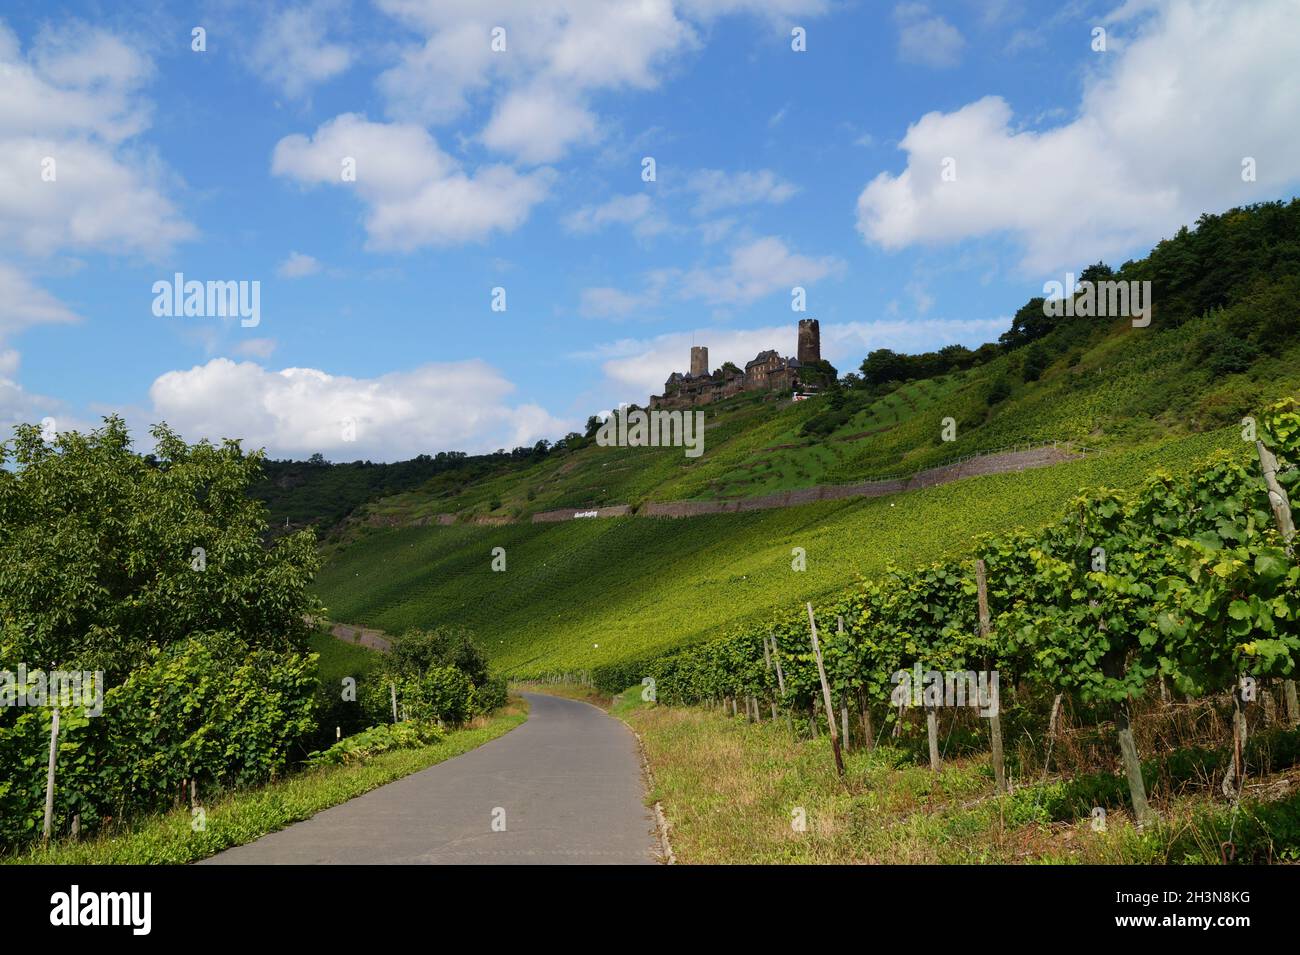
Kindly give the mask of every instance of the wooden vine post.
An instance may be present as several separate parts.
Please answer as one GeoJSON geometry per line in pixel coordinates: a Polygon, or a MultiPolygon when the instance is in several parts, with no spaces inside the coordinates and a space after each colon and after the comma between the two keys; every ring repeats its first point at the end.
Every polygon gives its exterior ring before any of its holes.
{"type": "MultiPolygon", "coordinates": [[[[1007,785],[999,707],[994,709],[989,719],[991,739],[991,753],[995,777],[995,784],[998,792],[1007,792],[1007,785]]],[[[982,639],[988,640],[991,627],[987,588],[986,567],[982,558],[975,561],[980,635],[982,639]]],[[[987,656],[985,662],[986,671],[990,668],[987,656]]],[[[991,674],[989,680],[991,686],[991,674]]]]}
{"type": "Polygon", "coordinates": [[[843,778],[845,771],[835,721],[831,696],[818,639],[816,624],[812,606],[810,601],[807,606],[810,625],[811,641],[819,676],[833,753],[838,774],[843,778]]]}
{"type": "MultiPolygon", "coordinates": [[[[769,673],[773,670],[767,635],[763,635],[762,639],[763,643],[765,670],[769,673]]],[[[771,715],[774,722],[777,718],[777,706],[775,700],[775,695],[773,694],[770,699],[771,707],[771,715]]]]}
{"type": "Polygon", "coordinates": [[[1247,726],[1243,704],[1241,685],[1239,681],[1232,689],[1231,693],[1233,704],[1233,730],[1230,760],[1221,788],[1224,796],[1235,801],[1239,800],[1245,781],[1245,767],[1244,752],[1247,736],[1247,726]]]}
{"type": "Polygon", "coordinates": [[[938,772],[941,766],[938,741],[937,708],[931,705],[925,705],[930,764],[932,771],[938,772]]]}
{"type": "MultiPolygon", "coordinates": [[[[779,694],[784,698],[785,692],[785,686],[782,666],[780,661],[777,642],[774,633],[769,634],[771,644],[772,662],[776,670],[779,694]]],[[[794,735],[794,726],[792,710],[787,707],[787,723],[790,733],[794,735]]],[[[776,705],[774,700],[774,714],[776,705]]]]}
{"type": "Polygon", "coordinates": [[[42,846],[48,846],[52,825],[55,779],[60,713],[58,706],[52,709],[52,717],[49,752],[48,759],[42,846]]]}
{"type": "MultiPolygon", "coordinates": [[[[849,717],[847,701],[847,689],[841,694],[841,735],[844,747],[847,752],[851,747],[851,741],[849,725],[849,717]]],[[[837,615],[837,622],[838,634],[843,644],[844,632],[844,621],[842,615],[837,615]]]]}
{"type": "Polygon", "coordinates": [[[1144,782],[1141,773],[1141,765],[1138,756],[1129,718],[1127,701],[1120,703],[1117,718],[1119,744],[1127,778],[1135,817],[1140,828],[1155,819],[1147,801],[1144,782]]]}
{"type": "Polygon", "coordinates": [[[861,713],[861,717],[866,750],[871,751],[874,747],[873,730],[870,711],[870,699],[868,691],[864,688],[860,691],[861,713]]]}
{"type": "MultiPolygon", "coordinates": [[[[1288,496],[1285,490],[1277,479],[1278,464],[1275,456],[1264,444],[1261,440],[1256,440],[1256,447],[1268,494],[1270,505],[1283,540],[1290,546],[1296,532],[1288,496]]],[[[1297,699],[1296,681],[1292,678],[1283,681],[1283,692],[1286,703],[1287,720],[1292,728],[1300,726],[1300,703],[1297,699]]]]}
{"type": "MultiPolygon", "coordinates": [[[[1138,754],[1131,724],[1128,700],[1124,699],[1117,704],[1116,720],[1118,741],[1122,760],[1130,792],[1130,797],[1135,819],[1140,828],[1154,821],[1156,817],[1148,802],[1138,754]]],[[[1099,629],[1104,632],[1108,629],[1104,618],[1099,624],[1099,629]]],[[[1091,599],[1090,606],[1097,607],[1097,601],[1091,599]]],[[[1107,666],[1103,660],[1103,670],[1107,666]]]]}

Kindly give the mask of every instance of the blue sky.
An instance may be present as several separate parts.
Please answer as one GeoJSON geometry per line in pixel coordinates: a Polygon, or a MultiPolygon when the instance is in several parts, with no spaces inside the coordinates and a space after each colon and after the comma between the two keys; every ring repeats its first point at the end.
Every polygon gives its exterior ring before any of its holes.
{"type": "Polygon", "coordinates": [[[275,455],[392,460],[444,449],[487,450],[556,437],[621,401],[644,401],[673,369],[685,369],[691,342],[709,345],[711,364],[742,363],[767,346],[793,354],[797,318],[820,319],[824,354],[844,372],[877,346],[914,350],[996,339],[1014,310],[1050,280],[1102,258],[1118,265],[1205,211],[1292,195],[1300,175],[1300,37],[1290,0],[1093,3],[980,2],[886,3],[821,0],[319,0],[303,3],[162,4],[124,11],[103,2],[0,6],[0,386],[0,425],[53,418],[57,428],[82,428],[117,410],[137,429],[165,419],[190,439],[238,437],[275,455]],[[260,282],[260,321],[153,314],[153,284],[178,272],[188,279],[260,282]],[[790,310],[794,285],[807,289],[807,313],[790,310]],[[642,181],[642,158],[655,158],[656,181],[642,181]],[[490,309],[495,287],[505,288],[506,311],[490,309]],[[342,181],[343,159],[355,159],[356,181],[342,181]],[[492,28],[504,28],[505,50],[492,51],[492,28]],[[793,28],[805,30],[806,50],[792,50],[793,28]],[[206,50],[192,50],[194,27],[205,30],[206,50]]]}

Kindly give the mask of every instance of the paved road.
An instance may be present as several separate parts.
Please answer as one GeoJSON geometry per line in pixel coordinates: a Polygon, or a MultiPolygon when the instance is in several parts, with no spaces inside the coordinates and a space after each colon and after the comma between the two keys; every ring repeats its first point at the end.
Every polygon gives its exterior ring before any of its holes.
{"type": "Polygon", "coordinates": [[[537,694],[525,694],[531,706],[527,723],[472,751],[386,785],[249,844],[226,851],[206,861],[210,864],[653,864],[658,846],[652,813],[645,807],[641,768],[634,737],[625,725],[590,704],[537,694]],[[493,819],[501,817],[504,810],[505,831],[493,831],[493,819]]]}

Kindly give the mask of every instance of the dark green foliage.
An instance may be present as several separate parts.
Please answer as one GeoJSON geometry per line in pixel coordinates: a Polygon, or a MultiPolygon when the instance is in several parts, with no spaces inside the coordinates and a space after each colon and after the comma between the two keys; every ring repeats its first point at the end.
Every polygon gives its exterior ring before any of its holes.
{"type": "MultiPolygon", "coordinates": [[[[54,825],[65,832],[73,813],[81,813],[83,828],[92,829],[106,816],[134,815],[167,808],[180,797],[183,780],[196,780],[200,794],[264,782],[284,771],[301,742],[314,730],[315,665],[310,656],[255,647],[229,633],[211,633],[148,651],[147,661],[104,695],[102,715],[91,717],[80,706],[62,709],[54,825]]],[[[42,819],[51,708],[10,708],[0,730],[0,844],[13,845],[37,833],[42,819]]]]}
{"type": "Polygon", "coordinates": [[[441,626],[430,629],[410,629],[397,638],[376,676],[359,687],[358,702],[364,720],[373,723],[392,721],[393,689],[396,693],[399,719],[422,720],[458,724],[479,713],[489,712],[506,703],[506,681],[489,673],[486,656],[468,629],[452,626],[441,626]]]}
{"type": "Polygon", "coordinates": [[[1010,397],[1012,389],[1010,384],[1005,377],[1001,377],[994,380],[990,385],[986,393],[986,403],[991,407],[1000,403],[1010,397]]]}
{"type": "Polygon", "coordinates": [[[202,632],[229,631],[260,647],[303,651],[308,630],[302,619],[316,607],[307,589],[320,563],[310,531],[287,536],[268,549],[261,543],[266,526],[263,507],[246,496],[260,465],[260,454],[245,454],[237,442],[187,445],[162,424],[152,430],[157,450],[147,458],[134,453],[122,419],[112,416],[93,433],[64,432],[47,445],[34,425],[18,426],[15,438],[0,447],[0,464],[12,461],[16,471],[0,470],[0,667],[25,663],[30,668],[105,669],[111,686],[152,651],[202,632]]]}
{"type": "MultiPolygon", "coordinates": [[[[247,496],[261,462],[260,454],[244,454],[237,442],[187,445],[163,425],[154,427],[155,453],[134,454],[124,422],[112,416],[90,435],[67,431],[48,444],[33,426],[19,426],[14,439],[0,447],[0,462],[12,462],[16,470],[0,470],[0,671],[103,670],[103,713],[91,716],[78,702],[62,701],[55,825],[63,832],[75,812],[89,830],[104,816],[152,812],[178,797],[182,780],[196,780],[202,793],[268,780],[288,766],[314,728],[315,666],[308,654],[306,615],[317,607],[307,590],[319,562],[311,532],[293,534],[266,548],[263,506],[247,496]]],[[[52,705],[35,707],[0,706],[0,842],[11,843],[30,835],[41,817],[52,705]]]]}
{"type": "Polygon", "coordinates": [[[403,677],[418,675],[433,666],[451,666],[460,670],[476,685],[486,682],[489,676],[486,656],[476,642],[473,633],[467,629],[455,626],[437,626],[430,629],[410,629],[397,638],[387,659],[387,672],[403,677]]]}
{"type": "Polygon", "coordinates": [[[1037,342],[1029,347],[1025,353],[1022,365],[1022,378],[1026,383],[1038,380],[1051,362],[1051,354],[1041,342],[1037,342]]]}

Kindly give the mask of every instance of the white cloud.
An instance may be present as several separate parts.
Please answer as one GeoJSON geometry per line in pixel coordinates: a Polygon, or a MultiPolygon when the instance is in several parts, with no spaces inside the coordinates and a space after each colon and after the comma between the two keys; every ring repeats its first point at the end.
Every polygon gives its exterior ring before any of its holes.
{"type": "Polygon", "coordinates": [[[629,226],[637,237],[645,238],[666,231],[669,223],[656,211],[650,196],[642,193],[615,196],[599,204],[582,206],[562,219],[565,229],[578,234],[591,234],[611,225],[629,226]]]}
{"type": "Polygon", "coordinates": [[[71,323],[79,321],[79,317],[69,308],[53,296],[32,284],[19,269],[4,263],[0,263],[0,344],[9,337],[35,325],[55,323],[71,323]]]}
{"type": "MultiPolygon", "coordinates": [[[[1287,0],[1265,0],[1245,5],[1190,0],[1137,5],[1155,12],[1136,23],[1134,32],[1101,57],[1071,122],[1041,132],[1016,128],[1010,106],[999,97],[986,97],[951,113],[928,113],[910,127],[900,146],[908,155],[907,168],[898,174],[880,173],[858,198],[858,227],[865,238],[892,250],[919,242],[944,242],[1007,233],[1024,244],[1024,269],[1053,272],[1145,247],[1206,211],[1267,198],[1300,179],[1300,85],[1294,82],[1295,63],[1300,61],[1300,31],[1294,29],[1295,6],[1287,0]],[[945,156],[956,159],[957,181],[942,182],[939,169],[945,156]],[[1242,182],[1242,159],[1256,159],[1258,182],[1242,182]]],[[[1111,21],[1112,37],[1121,24],[1111,21]]]]}
{"type": "Polygon", "coordinates": [[[425,129],[409,124],[373,123],[356,114],[342,114],[319,127],[313,136],[291,135],[277,142],[272,159],[272,172],[308,185],[329,184],[355,190],[367,207],[365,223],[369,247],[379,250],[410,251],[422,246],[481,241],[494,232],[511,232],[524,222],[533,207],[545,197],[555,174],[546,168],[523,175],[504,165],[482,166],[472,174],[464,172],[456,160],[441,150],[425,129]],[[343,159],[355,159],[355,182],[342,180],[343,159]]]}
{"type": "Polygon", "coordinates": [[[965,41],[958,29],[941,16],[934,14],[922,3],[902,3],[895,7],[894,16],[899,28],[899,57],[903,61],[941,69],[956,66],[960,60],[965,41]]]}
{"type": "Polygon", "coordinates": [[[824,278],[841,274],[846,265],[835,256],[813,258],[793,251],[780,238],[768,236],[732,248],[728,262],[722,265],[687,269],[668,268],[651,271],[643,276],[643,287],[638,291],[626,291],[608,287],[588,287],[581,292],[580,312],[587,317],[625,317],[633,312],[651,309],[669,300],[700,301],[717,306],[745,306],[779,290],[787,295],[794,286],[809,286],[824,278]]]}
{"type": "Polygon", "coordinates": [[[693,210],[696,214],[705,215],[720,209],[759,203],[781,204],[791,198],[799,191],[797,186],[783,179],[771,170],[744,171],[732,173],[714,169],[704,169],[692,174],[687,183],[687,189],[698,196],[693,210]]]}
{"type": "Polygon", "coordinates": [[[483,143],[495,150],[512,154],[525,163],[551,163],[563,156],[573,144],[594,142],[597,137],[596,120],[591,112],[568,96],[552,88],[542,86],[512,91],[503,99],[482,135],[483,143]]]}
{"type": "Polygon", "coordinates": [[[46,324],[67,324],[79,321],[79,316],[47,292],[30,283],[19,269],[0,262],[0,441],[7,440],[13,425],[22,422],[33,423],[61,411],[64,406],[59,401],[25,391],[16,379],[21,362],[21,356],[17,350],[5,346],[8,339],[31,327],[46,324]]]}
{"type": "Polygon", "coordinates": [[[248,447],[266,447],[273,456],[304,456],[319,451],[336,460],[395,460],[450,449],[478,452],[531,444],[543,437],[553,438],[573,428],[574,423],[556,418],[535,404],[509,404],[508,397],[515,387],[496,370],[479,360],[431,364],[367,379],[331,375],[315,368],[290,368],[272,372],[254,363],[218,358],[187,370],[171,371],[159,377],[149,389],[155,415],[191,439],[241,437],[248,447]],[[355,440],[346,440],[345,421],[353,421],[355,440]]]}
{"type": "Polygon", "coordinates": [[[329,22],[340,15],[339,4],[330,2],[317,2],[284,9],[269,16],[261,26],[250,53],[250,65],[256,73],[291,99],[301,99],[314,86],[344,72],[352,63],[352,54],[346,46],[326,39],[329,22]]]}
{"type": "Polygon", "coordinates": [[[47,256],[66,249],[159,255],[193,234],[193,228],[181,218],[161,189],[167,174],[150,152],[126,144],[148,126],[149,106],[138,90],[151,73],[151,64],[117,36],[78,24],[40,31],[25,58],[15,35],[0,21],[0,243],[32,255],[47,256]]]}
{"type": "Polygon", "coordinates": [[[486,145],[526,162],[553,162],[574,146],[595,143],[601,135],[599,119],[590,108],[590,99],[598,92],[624,89],[649,90],[659,87],[676,62],[702,45],[700,28],[723,16],[743,14],[777,20],[796,15],[817,16],[828,8],[824,0],[625,0],[501,0],[487,5],[478,0],[378,0],[378,7],[421,34],[420,43],[401,51],[399,62],[381,75],[378,83],[389,117],[405,122],[444,123],[461,117],[479,98],[489,102],[492,114],[481,139],[486,145]],[[493,53],[490,42],[493,27],[505,29],[506,50],[493,53]]]}
{"type": "Polygon", "coordinates": [[[733,249],[728,263],[723,266],[688,270],[682,275],[680,283],[681,295],[686,298],[697,298],[711,304],[746,305],[779,290],[788,293],[793,286],[808,286],[823,278],[843,272],[844,262],[833,256],[814,258],[795,253],[779,238],[770,236],[757,239],[733,249]]]}
{"type": "Polygon", "coordinates": [[[234,347],[235,353],[243,356],[265,360],[271,356],[277,347],[277,340],[270,338],[253,338],[240,341],[234,347]]]}
{"type": "Polygon", "coordinates": [[[312,256],[295,251],[291,251],[289,255],[277,268],[277,273],[280,277],[293,279],[305,277],[318,273],[321,267],[319,261],[312,256]]]}

